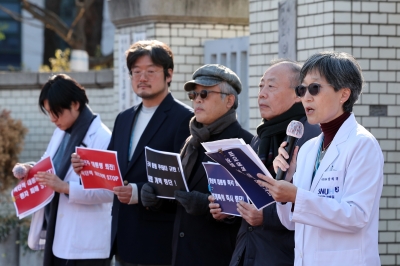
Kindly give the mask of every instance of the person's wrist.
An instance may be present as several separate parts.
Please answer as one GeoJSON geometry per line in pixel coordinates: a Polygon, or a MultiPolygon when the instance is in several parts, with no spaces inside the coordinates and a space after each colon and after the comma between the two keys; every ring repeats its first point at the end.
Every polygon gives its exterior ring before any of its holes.
{"type": "Polygon", "coordinates": [[[64,184],[63,188],[63,192],[64,194],[68,194],[69,196],[69,182],[63,182],[64,184]]]}
{"type": "Polygon", "coordinates": [[[294,189],[294,193],[292,199],[292,201],[290,202],[295,203],[297,194],[297,188],[295,185],[294,189]]]}

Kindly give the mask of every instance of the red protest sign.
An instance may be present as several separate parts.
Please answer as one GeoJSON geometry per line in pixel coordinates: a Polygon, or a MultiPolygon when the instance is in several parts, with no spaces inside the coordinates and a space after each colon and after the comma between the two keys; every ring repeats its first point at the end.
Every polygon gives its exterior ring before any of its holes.
{"type": "Polygon", "coordinates": [[[112,191],[114,187],[119,186],[123,186],[123,183],[117,159],[117,153],[114,151],[109,151],[85,148],[81,147],[77,147],[76,152],[84,162],[83,168],[81,172],[81,178],[84,189],[106,189],[112,191]]]}
{"type": "Polygon", "coordinates": [[[16,211],[17,216],[21,219],[35,212],[43,207],[49,203],[52,199],[54,195],[54,191],[50,188],[39,184],[37,180],[34,176],[37,172],[47,172],[55,174],[53,164],[50,157],[46,157],[46,158],[40,161],[29,171],[28,176],[25,180],[21,180],[15,188],[11,191],[11,195],[13,200],[16,211]]]}

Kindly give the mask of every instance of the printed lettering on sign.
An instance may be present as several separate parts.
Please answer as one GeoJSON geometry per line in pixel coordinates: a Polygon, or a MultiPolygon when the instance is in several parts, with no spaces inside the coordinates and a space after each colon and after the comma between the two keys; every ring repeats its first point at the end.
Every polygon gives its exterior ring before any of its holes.
{"type": "Polygon", "coordinates": [[[114,187],[123,186],[121,175],[119,168],[117,159],[117,155],[115,151],[109,151],[92,149],[81,147],[77,147],[76,152],[84,162],[84,165],[81,171],[81,179],[84,189],[104,189],[112,191],[114,187]]]}
{"type": "Polygon", "coordinates": [[[39,184],[35,175],[39,172],[45,172],[54,173],[53,164],[50,157],[47,157],[42,160],[36,163],[30,170],[26,179],[20,181],[18,185],[12,189],[11,194],[14,204],[16,210],[17,216],[21,219],[33,213],[44,206],[50,202],[54,195],[54,190],[45,186],[39,184]]]}
{"type": "Polygon", "coordinates": [[[175,190],[184,190],[188,191],[186,184],[186,181],[181,170],[180,154],[168,152],[159,151],[152,149],[148,147],[145,147],[146,168],[148,180],[154,184],[155,193],[157,197],[164,198],[174,199],[174,194],[175,190]]]}

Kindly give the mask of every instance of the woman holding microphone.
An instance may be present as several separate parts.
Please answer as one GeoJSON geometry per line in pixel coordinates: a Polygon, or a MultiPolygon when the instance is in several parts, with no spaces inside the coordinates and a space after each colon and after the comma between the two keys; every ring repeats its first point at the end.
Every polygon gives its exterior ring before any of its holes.
{"type": "Polygon", "coordinates": [[[283,203],[277,205],[278,214],[282,222],[288,229],[295,230],[295,265],[355,266],[380,265],[378,241],[379,203],[383,185],[383,167],[384,161],[381,149],[375,137],[356,121],[352,109],[361,92],[363,81],[360,66],[350,54],[339,52],[323,52],[312,55],[304,64],[300,74],[301,85],[296,88],[296,95],[300,97],[310,124],[321,124],[322,134],[306,142],[297,156],[298,148],[295,149],[293,159],[289,165],[285,160],[290,157],[284,148],[287,144],[283,142],[273,164],[276,172],[279,167],[284,171],[288,171],[287,178],[293,177],[293,183],[275,180],[261,174],[257,175],[265,181],[258,181],[260,185],[267,187],[276,201],[283,203]]]}

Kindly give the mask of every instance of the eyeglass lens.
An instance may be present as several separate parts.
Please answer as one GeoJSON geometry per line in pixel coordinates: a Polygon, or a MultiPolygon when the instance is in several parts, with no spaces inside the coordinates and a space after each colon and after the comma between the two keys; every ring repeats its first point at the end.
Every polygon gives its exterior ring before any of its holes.
{"type": "Polygon", "coordinates": [[[209,91],[205,90],[201,90],[198,94],[198,92],[192,91],[188,92],[188,95],[190,100],[195,100],[199,94],[202,99],[203,99],[207,98],[209,91]]]}
{"type": "Polygon", "coordinates": [[[131,77],[138,79],[142,77],[144,74],[146,78],[152,79],[156,74],[157,73],[161,71],[149,70],[145,70],[147,71],[130,71],[129,73],[131,77]]]}
{"type": "Polygon", "coordinates": [[[299,97],[303,97],[308,89],[309,93],[313,96],[315,96],[319,93],[321,85],[317,83],[312,83],[307,86],[309,87],[303,86],[305,85],[300,85],[296,87],[295,91],[297,96],[299,97]]]}

